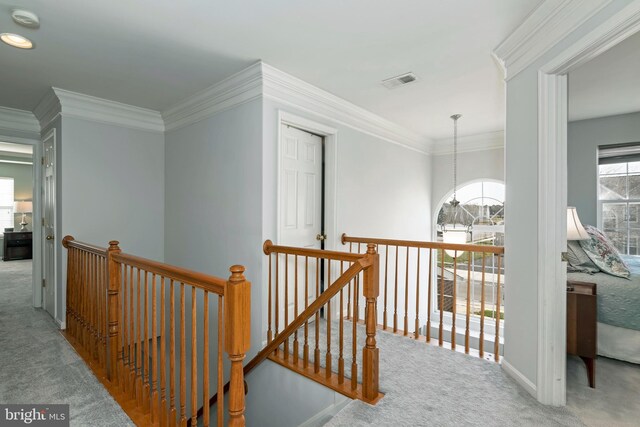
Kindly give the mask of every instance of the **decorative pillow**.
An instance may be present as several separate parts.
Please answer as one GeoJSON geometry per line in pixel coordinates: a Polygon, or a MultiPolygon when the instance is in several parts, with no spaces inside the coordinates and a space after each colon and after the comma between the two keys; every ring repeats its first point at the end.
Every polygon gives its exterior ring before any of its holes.
{"type": "Polygon", "coordinates": [[[582,272],[592,274],[599,272],[600,270],[589,257],[578,241],[567,241],[567,271],[572,272],[582,272]]]}
{"type": "Polygon", "coordinates": [[[617,250],[605,235],[601,231],[594,227],[589,225],[584,225],[585,229],[591,238],[587,240],[581,240],[580,245],[591,259],[602,271],[618,277],[629,278],[630,272],[627,266],[621,258],[617,250]]]}

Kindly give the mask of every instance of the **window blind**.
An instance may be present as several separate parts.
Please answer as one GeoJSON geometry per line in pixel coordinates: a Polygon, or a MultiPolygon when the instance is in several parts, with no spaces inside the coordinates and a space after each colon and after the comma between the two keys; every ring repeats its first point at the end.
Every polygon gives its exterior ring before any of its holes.
{"type": "Polygon", "coordinates": [[[598,147],[598,164],[610,164],[640,161],[640,142],[635,143],[613,144],[598,147]]]}

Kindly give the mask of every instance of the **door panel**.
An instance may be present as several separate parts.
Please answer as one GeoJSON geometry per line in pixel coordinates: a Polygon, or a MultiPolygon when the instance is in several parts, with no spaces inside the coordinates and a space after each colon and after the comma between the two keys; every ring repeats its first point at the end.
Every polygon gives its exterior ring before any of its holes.
{"type": "Polygon", "coordinates": [[[43,296],[43,305],[45,309],[52,317],[56,318],[56,301],[55,278],[55,243],[56,239],[55,232],[55,129],[51,134],[44,142],[43,147],[44,151],[43,192],[43,258],[42,256],[43,270],[44,289],[43,296]]]}
{"type": "MultiPolygon", "coordinates": [[[[283,124],[281,128],[280,213],[280,245],[320,249],[322,242],[316,238],[322,231],[322,137],[283,124]]],[[[289,324],[295,317],[296,288],[297,290],[298,314],[305,308],[305,291],[308,296],[307,303],[316,299],[316,260],[302,257],[286,256],[286,273],[281,275],[279,307],[283,307],[279,316],[289,324]],[[285,287],[287,291],[287,300],[285,304],[285,287]],[[284,314],[284,306],[289,307],[284,314]]],[[[285,257],[281,256],[279,264],[280,271],[285,272],[285,257]]]]}

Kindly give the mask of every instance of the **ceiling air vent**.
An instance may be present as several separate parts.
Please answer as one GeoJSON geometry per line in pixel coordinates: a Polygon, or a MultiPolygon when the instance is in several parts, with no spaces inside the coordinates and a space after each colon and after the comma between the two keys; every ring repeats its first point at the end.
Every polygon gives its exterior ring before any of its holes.
{"type": "Polygon", "coordinates": [[[416,81],[417,77],[411,72],[409,72],[404,74],[383,80],[382,83],[386,88],[391,89],[395,88],[399,86],[408,84],[416,81]]]}

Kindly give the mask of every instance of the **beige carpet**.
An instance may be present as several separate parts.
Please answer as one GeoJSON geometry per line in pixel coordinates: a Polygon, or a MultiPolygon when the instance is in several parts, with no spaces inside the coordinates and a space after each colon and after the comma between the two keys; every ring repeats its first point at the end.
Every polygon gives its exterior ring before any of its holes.
{"type": "Polygon", "coordinates": [[[0,360],[2,364],[0,371],[0,403],[49,404],[70,404],[70,426],[106,426],[121,427],[134,425],[91,372],[82,360],[60,334],[52,318],[44,310],[32,308],[31,260],[0,262],[0,360]]]}

